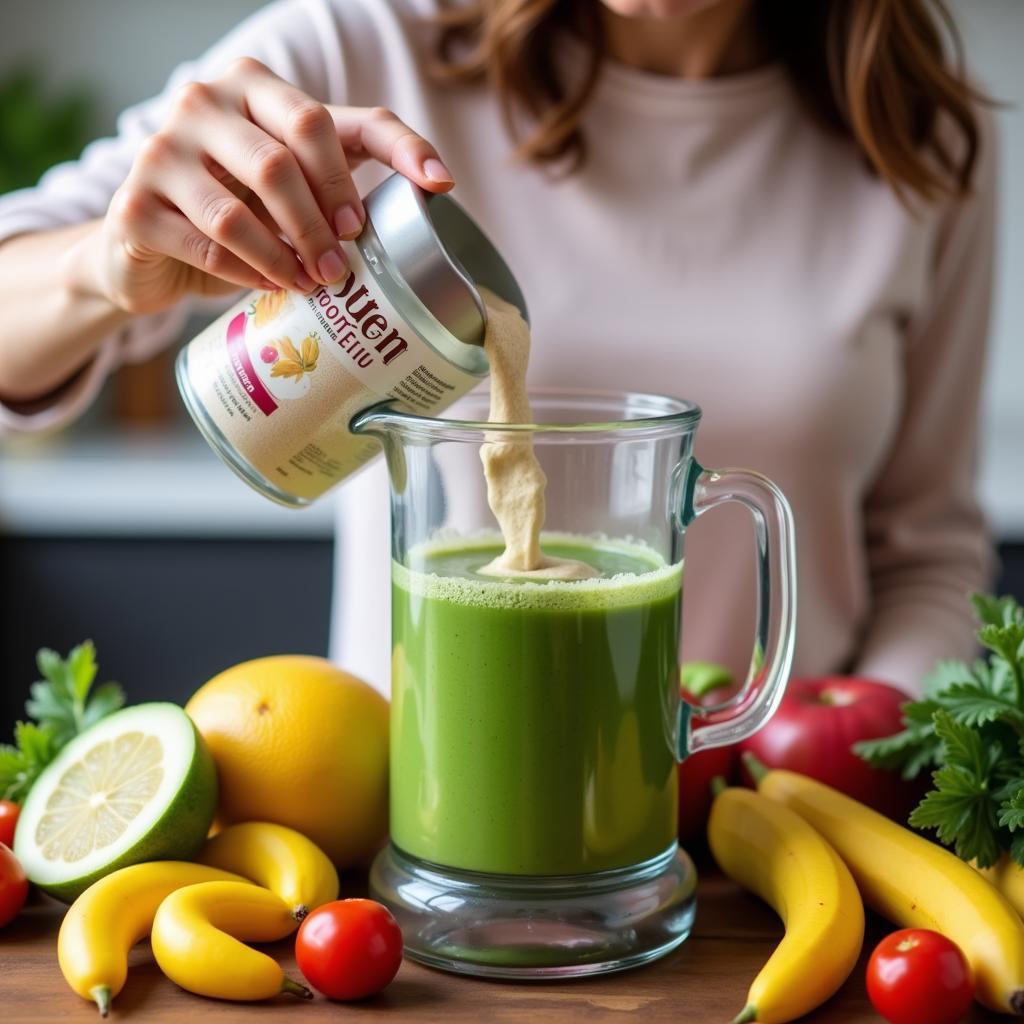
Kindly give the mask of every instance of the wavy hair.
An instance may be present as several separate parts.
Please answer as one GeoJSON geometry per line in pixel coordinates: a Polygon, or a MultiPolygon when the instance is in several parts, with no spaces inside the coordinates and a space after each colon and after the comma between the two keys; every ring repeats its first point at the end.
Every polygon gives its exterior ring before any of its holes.
{"type": "MultiPolygon", "coordinates": [[[[966,79],[959,33],[943,0],[755,0],[753,11],[760,33],[786,67],[806,107],[820,123],[852,140],[872,170],[904,200],[912,193],[928,201],[968,194],[978,155],[979,133],[976,104],[990,102],[966,79]]],[[[599,0],[477,0],[442,13],[437,68],[441,76],[453,81],[487,80],[495,91],[520,156],[533,162],[576,168],[586,157],[586,144],[581,123],[606,54],[599,0]],[[583,41],[587,57],[584,73],[571,82],[559,70],[558,37],[568,29],[583,41]]]]}

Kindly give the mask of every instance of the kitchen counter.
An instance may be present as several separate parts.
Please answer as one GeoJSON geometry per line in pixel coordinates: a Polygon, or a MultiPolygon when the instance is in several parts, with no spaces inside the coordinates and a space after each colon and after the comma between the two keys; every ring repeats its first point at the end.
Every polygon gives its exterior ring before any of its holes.
{"type": "Polygon", "coordinates": [[[171,432],[137,430],[117,435],[106,432],[72,432],[47,438],[20,438],[4,443],[0,467],[0,531],[12,535],[61,537],[262,538],[328,539],[334,535],[333,503],[328,499],[301,510],[282,507],[258,494],[228,469],[188,423],[171,432]]]}
{"type": "MultiPolygon", "coordinates": [[[[20,536],[199,537],[329,538],[333,533],[333,503],[329,498],[301,511],[279,507],[254,492],[223,465],[189,423],[182,423],[172,431],[111,433],[102,431],[73,431],[50,438],[21,438],[4,442],[0,459],[0,532],[20,536]]],[[[988,424],[981,467],[980,492],[996,538],[1005,541],[1024,541],[1024,416],[988,424]]]]}
{"type": "MultiPolygon", "coordinates": [[[[530,1021],[535,1024],[637,1020],[649,1024],[726,1024],[742,1009],[748,985],[781,938],[781,925],[768,908],[713,871],[705,871],[698,892],[698,916],[693,934],[683,946],[657,963],[627,973],[575,981],[516,984],[469,979],[434,971],[406,962],[394,983],[380,996],[342,1008],[319,997],[311,1003],[281,997],[268,1004],[236,1004],[201,999],[179,990],[161,975],[144,943],[133,952],[128,984],[114,1003],[112,1020],[144,1020],[149,1024],[189,1020],[200,1016],[209,1024],[231,1024],[273,1019],[366,1021],[388,1019],[435,1024],[530,1021]]],[[[40,898],[0,935],[0,990],[6,1024],[61,1020],[97,1021],[95,1009],[69,991],[61,977],[56,962],[56,938],[62,907],[40,898]]],[[[864,967],[868,954],[887,927],[877,919],[871,919],[860,964],[837,995],[816,1012],[802,1019],[807,1024],[865,1024],[882,1020],[871,1009],[864,987],[864,967]]],[[[267,948],[293,977],[298,977],[288,940],[267,948]]],[[[968,1024],[1008,1020],[977,1008],[964,1020],[968,1024]]],[[[343,879],[343,892],[351,896],[360,883],[343,879]]]]}

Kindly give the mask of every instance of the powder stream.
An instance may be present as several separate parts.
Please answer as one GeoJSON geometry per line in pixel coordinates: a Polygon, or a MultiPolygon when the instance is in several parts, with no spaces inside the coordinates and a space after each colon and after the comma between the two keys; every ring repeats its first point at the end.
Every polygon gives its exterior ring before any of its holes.
{"type": "MultiPolygon", "coordinates": [[[[592,567],[578,561],[545,557],[540,544],[540,534],[544,523],[546,477],[536,457],[530,435],[488,432],[480,453],[486,479],[488,503],[497,521],[505,543],[505,551],[479,571],[488,575],[541,577],[548,579],[585,579],[599,575],[592,567]]],[[[526,388],[526,373],[529,359],[530,339],[529,328],[517,308],[486,289],[481,289],[488,317],[484,343],[490,366],[490,400],[489,423],[532,423],[532,414],[526,388]]]]}

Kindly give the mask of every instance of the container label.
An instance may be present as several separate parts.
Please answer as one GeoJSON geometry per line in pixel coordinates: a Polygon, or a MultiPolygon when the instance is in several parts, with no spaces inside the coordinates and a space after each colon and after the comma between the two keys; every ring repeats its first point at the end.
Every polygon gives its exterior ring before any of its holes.
{"type": "Polygon", "coordinates": [[[482,379],[457,367],[420,338],[385,296],[354,245],[345,246],[353,272],[342,285],[322,287],[306,298],[286,291],[250,294],[197,336],[187,347],[186,373],[192,394],[185,399],[201,406],[238,457],[281,490],[303,500],[313,500],[359,467],[380,449],[375,439],[353,435],[347,426],[358,412],[383,399],[393,399],[407,410],[428,415],[440,412],[482,379]]]}
{"type": "Polygon", "coordinates": [[[226,337],[229,356],[239,382],[262,412],[268,416],[279,407],[259,379],[245,346],[245,333],[247,318],[245,312],[240,312],[228,324],[226,337]]]}

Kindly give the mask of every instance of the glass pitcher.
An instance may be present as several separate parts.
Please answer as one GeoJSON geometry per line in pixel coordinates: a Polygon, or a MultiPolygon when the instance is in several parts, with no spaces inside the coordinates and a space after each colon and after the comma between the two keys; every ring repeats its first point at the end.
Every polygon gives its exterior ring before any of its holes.
{"type": "Polygon", "coordinates": [[[487,500],[479,449],[496,435],[482,393],[463,398],[441,419],[424,418],[381,405],[358,414],[351,427],[383,443],[391,477],[392,571],[391,841],[372,866],[371,889],[401,923],[409,957],[439,968],[498,977],[566,976],[623,969],[659,957],[686,939],[694,919],[696,874],[677,842],[677,764],[691,752],[737,742],[765,724],[782,697],[794,649],[795,569],[792,516],[785,498],[771,482],[751,470],[704,470],[691,451],[701,411],[691,402],[645,394],[544,391],[531,394],[536,424],[500,425],[500,441],[532,445],[548,479],[544,552],[585,561],[601,572],[597,579],[571,582],[496,578],[477,571],[503,549],[487,500]],[[758,605],[751,670],[739,696],[715,707],[694,707],[680,697],[679,665],[684,539],[687,524],[710,509],[733,500],[750,509],[756,534],[758,605]]]}

